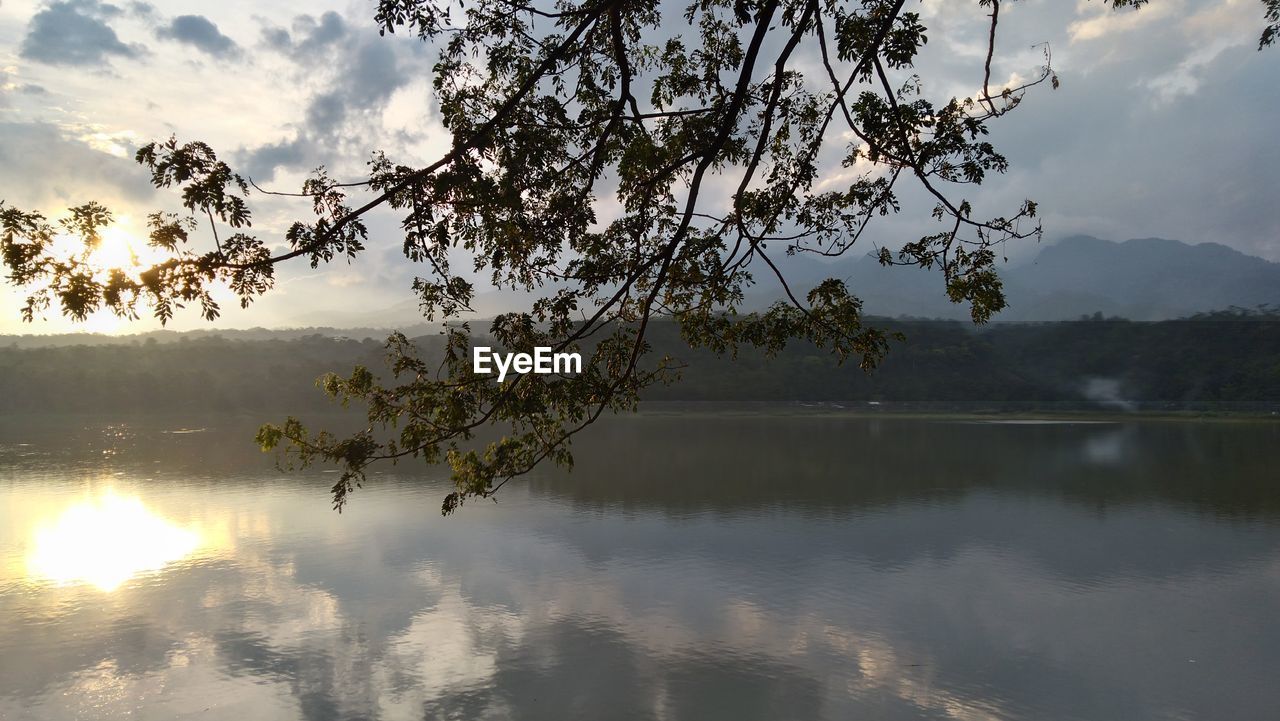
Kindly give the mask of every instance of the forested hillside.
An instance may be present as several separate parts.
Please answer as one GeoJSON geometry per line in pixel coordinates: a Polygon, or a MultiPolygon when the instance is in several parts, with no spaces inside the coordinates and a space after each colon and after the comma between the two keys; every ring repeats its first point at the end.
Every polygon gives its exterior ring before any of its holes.
{"type": "MultiPolygon", "coordinates": [[[[1232,404],[1255,409],[1280,409],[1280,322],[1275,315],[1220,313],[1194,319],[1148,323],[1102,318],[1058,323],[995,323],[980,329],[959,321],[880,321],[881,325],[904,334],[880,368],[869,376],[853,365],[837,366],[827,353],[795,344],[774,358],[745,352],[734,362],[682,347],[671,324],[659,324],[652,332],[656,352],[667,352],[687,363],[681,383],[653,389],[647,397],[656,400],[773,401],[856,401],[1015,404],[1057,406],[1094,402],[1118,406],[1171,407],[1188,404],[1232,404]]],[[[115,412],[229,410],[287,412],[329,408],[330,402],[313,384],[324,371],[347,372],[358,363],[382,372],[382,338],[357,340],[317,335],[279,339],[231,339],[202,335],[164,343],[151,339],[109,344],[29,348],[0,342],[0,396],[5,414],[50,411],[115,412]]],[[[438,335],[417,340],[428,356],[440,345],[438,335]]]]}

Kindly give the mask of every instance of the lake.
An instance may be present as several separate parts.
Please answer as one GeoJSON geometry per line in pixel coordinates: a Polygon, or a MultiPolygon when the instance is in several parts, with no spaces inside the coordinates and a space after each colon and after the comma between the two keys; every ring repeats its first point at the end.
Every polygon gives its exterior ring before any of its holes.
{"type": "Polygon", "coordinates": [[[448,481],[439,470],[411,464],[382,468],[341,515],[329,509],[330,472],[281,473],[252,444],[252,419],[114,421],[8,419],[0,427],[0,714],[7,721],[82,719],[729,719],[1274,719],[1280,696],[1280,423],[1139,420],[1093,423],[816,415],[660,413],[604,420],[576,445],[578,465],[572,473],[546,469],[444,519],[438,512],[448,481]]]}

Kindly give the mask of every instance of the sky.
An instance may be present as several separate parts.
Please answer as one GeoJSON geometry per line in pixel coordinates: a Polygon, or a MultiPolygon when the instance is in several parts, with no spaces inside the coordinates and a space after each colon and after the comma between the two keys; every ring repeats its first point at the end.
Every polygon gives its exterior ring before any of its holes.
{"type": "MultiPolygon", "coordinates": [[[[122,234],[137,237],[147,212],[178,208],[174,193],[154,190],[132,156],[138,145],[168,136],[209,142],[236,170],[273,189],[296,190],[311,169],[323,163],[337,177],[359,179],[371,151],[382,148],[399,161],[426,164],[450,145],[431,100],[432,47],[410,37],[377,35],[371,2],[193,1],[0,0],[0,200],[56,217],[67,207],[97,199],[115,211],[122,234]]],[[[1192,242],[1215,242],[1280,262],[1280,145],[1273,130],[1280,112],[1280,48],[1257,52],[1263,6],[1256,0],[1155,0],[1141,12],[1106,10],[1099,1],[1025,0],[1003,6],[994,77],[1002,83],[1031,76],[1043,62],[1043,43],[1048,43],[1061,88],[1035,88],[1016,111],[994,123],[992,141],[1011,160],[1011,170],[972,195],[980,214],[1008,213],[1029,196],[1040,204],[1047,241],[1079,232],[1115,240],[1156,236],[1192,242]]],[[[369,249],[357,262],[312,269],[304,264],[280,269],[278,287],[244,312],[224,293],[224,316],[211,327],[363,325],[391,307],[399,319],[412,314],[411,279],[419,270],[403,258],[393,216],[372,216],[369,249]]],[[[986,25],[976,0],[908,1],[908,9],[920,13],[931,38],[917,70],[932,98],[972,95],[981,81],[986,25]]],[[[158,327],[152,319],[128,324],[103,313],[78,326],[55,315],[28,325],[19,319],[20,293],[0,288],[0,333],[137,332],[158,327]]],[[[283,229],[310,211],[297,203],[254,201],[256,233],[283,244],[283,229]]],[[[889,246],[934,230],[924,205],[876,227],[868,239],[889,246]]],[[[1006,249],[1013,262],[1033,256],[1037,245],[1032,240],[1006,249]]],[[[191,310],[170,325],[178,329],[210,327],[191,310]]],[[[842,172],[833,162],[823,181],[838,185],[842,172]]]]}

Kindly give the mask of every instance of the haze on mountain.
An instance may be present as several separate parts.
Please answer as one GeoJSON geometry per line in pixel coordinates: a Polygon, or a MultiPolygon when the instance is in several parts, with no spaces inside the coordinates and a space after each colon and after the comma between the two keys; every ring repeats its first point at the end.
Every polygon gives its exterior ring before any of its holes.
{"type": "MultiPolygon", "coordinates": [[[[1150,237],[1117,242],[1077,234],[1045,245],[1031,259],[1002,266],[1001,270],[1010,306],[994,318],[998,321],[1044,321],[1071,320],[1096,313],[1135,320],[1167,320],[1236,307],[1252,309],[1262,305],[1280,306],[1280,265],[1214,242],[1192,243],[1150,237]]],[[[845,278],[853,292],[864,300],[866,312],[871,315],[962,320],[968,318],[968,307],[948,302],[938,273],[911,267],[882,267],[871,257],[848,257],[829,263],[808,254],[787,258],[785,269],[798,296],[827,277],[845,278]]],[[[293,320],[297,326],[375,327],[420,325],[423,321],[413,299],[390,307],[301,315],[293,320]]],[[[527,307],[530,295],[499,289],[477,295],[472,318],[479,319],[527,307]]],[[[782,296],[782,289],[758,268],[760,282],[746,302],[745,310],[760,309],[782,296]]]]}

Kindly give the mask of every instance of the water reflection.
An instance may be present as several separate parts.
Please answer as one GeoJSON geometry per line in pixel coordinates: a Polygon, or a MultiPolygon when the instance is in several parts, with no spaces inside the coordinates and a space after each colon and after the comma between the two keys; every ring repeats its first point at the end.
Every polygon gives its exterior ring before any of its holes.
{"type": "Polygon", "coordinates": [[[137,496],[121,496],[112,489],[98,495],[72,504],[52,520],[36,522],[32,538],[32,550],[27,560],[28,573],[33,579],[51,581],[59,584],[88,583],[103,591],[112,591],[131,578],[143,573],[156,571],[191,554],[200,546],[201,536],[197,531],[177,525],[149,510],[137,496]]]}
{"type": "Polygon", "coordinates": [[[172,435],[137,427],[113,437],[110,463],[90,441],[82,459],[64,452],[65,439],[11,438],[24,450],[0,461],[0,553],[35,554],[33,517],[52,528],[109,474],[120,499],[138,498],[152,518],[200,536],[199,546],[143,583],[122,583],[109,595],[88,586],[1,582],[0,718],[28,721],[80,718],[339,719],[771,719],[1266,718],[1280,702],[1272,672],[1280,663],[1280,493],[1273,476],[1276,427],[1220,424],[982,425],[896,420],[669,418],[613,423],[584,441],[574,475],[543,474],[492,504],[474,504],[452,519],[437,516],[444,479],[413,473],[410,466],[372,480],[342,517],[328,511],[325,476],[278,476],[247,442],[252,429],[172,435]]]}

